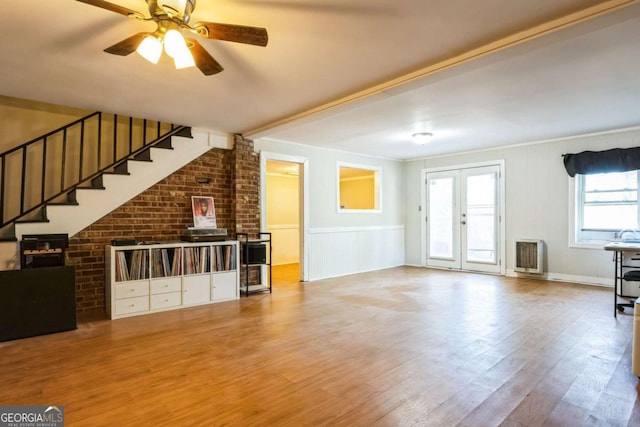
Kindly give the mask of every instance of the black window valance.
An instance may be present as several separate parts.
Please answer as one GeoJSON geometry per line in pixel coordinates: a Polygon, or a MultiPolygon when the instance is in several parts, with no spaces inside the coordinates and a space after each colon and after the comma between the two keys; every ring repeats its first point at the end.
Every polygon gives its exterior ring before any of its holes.
{"type": "Polygon", "coordinates": [[[564,165],[568,174],[573,177],[577,174],[590,174],[614,172],[622,172],[640,169],[640,147],[621,149],[617,148],[601,151],[586,151],[575,154],[564,154],[563,159],[564,165]]]}

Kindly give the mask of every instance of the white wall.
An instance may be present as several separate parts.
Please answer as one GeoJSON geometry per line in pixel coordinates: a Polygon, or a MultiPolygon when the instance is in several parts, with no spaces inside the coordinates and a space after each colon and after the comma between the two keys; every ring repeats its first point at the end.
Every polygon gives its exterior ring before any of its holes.
{"type": "Polygon", "coordinates": [[[623,148],[640,145],[640,129],[580,137],[504,148],[407,162],[405,174],[407,192],[406,205],[406,263],[414,265],[424,265],[421,259],[421,222],[424,217],[418,210],[422,188],[421,173],[423,169],[505,159],[506,199],[506,266],[508,274],[513,271],[513,240],[517,238],[528,238],[545,240],[545,265],[546,278],[600,284],[613,284],[613,271],[612,254],[599,248],[578,248],[569,246],[569,215],[570,203],[573,196],[569,191],[569,178],[563,166],[562,154],[579,152],[587,150],[603,150],[613,148],[623,148]]]}
{"type": "Polygon", "coordinates": [[[358,155],[349,153],[275,141],[264,139],[256,140],[254,144],[257,150],[261,150],[308,158],[309,162],[310,202],[310,228],[398,225],[404,224],[404,162],[358,155]],[[336,161],[347,162],[382,167],[382,213],[337,213],[337,206],[336,161]]]}
{"type": "Polygon", "coordinates": [[[257,150],[304,158],[308,159],[309,190],[307,195],[309,199],[309,234],[305,239],[308,250],[309,280],[314,280],[389,267],[404,264],[404,233],[405,183],[403,162],[371,157],[264,139],[254,141],[257,150]],[[337,206],[337,161],[373,166],[381,168],[382,182],[382,211],[362,213],[339,213],[337,206]],[[353,257],[347,264],[344,259],[345,250],[353,257]],[[379,245],[385,250],[378,250],[374,245],[379,245]]]}

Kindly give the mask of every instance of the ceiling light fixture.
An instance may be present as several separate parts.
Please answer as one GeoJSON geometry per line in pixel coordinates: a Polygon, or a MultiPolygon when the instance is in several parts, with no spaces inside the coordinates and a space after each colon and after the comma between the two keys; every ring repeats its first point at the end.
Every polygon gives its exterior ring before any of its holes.
{"type": "Polygon", "coordinates": [[[173,29],[171,29],[166,32],[164,39],[164,47],[166,54],[173,58],[177,69],[195,66],[195,63],[187,45],[180,31],[173,29]]]}
{"type": "Polygon", "coordinates": [[[433,133],[423,132],[417,132],[419,133],[414,133],[412,136],[413,141],[418,144],[426,144],[431,141],[433,137],[433,133]]]}
{"type": "Polygon", "coordinates": [[[135,51],[150,62],[157,64],[161,55],[163,46],[167,55],[174,59],[175,68],[180,69],[195,66],[194,59],[184,38],[179,30],[173,29],[169,29],[163,35],[161,31],[157,31],[145,37],[135,51]]]}
{"type": "Polygon", "coordinates": [[[157,36],[153,35],[149,35],[145,37],[136,50],[142,57],[155,64],[157,64],[162,53],[163,45],[161,40],[157,36]]]}

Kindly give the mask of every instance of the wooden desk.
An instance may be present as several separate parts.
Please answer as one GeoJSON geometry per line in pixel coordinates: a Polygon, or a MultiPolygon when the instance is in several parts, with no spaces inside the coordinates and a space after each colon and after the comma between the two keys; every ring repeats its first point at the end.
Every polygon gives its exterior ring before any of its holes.
{"type": "MultiPolygon", "coordinates": [[[[615,270],[614,277],[614,317],[616,316],[619,309],[618,305],[618,297],[635,299],[637,297],[633,297],[622,295],[623,270],[625,267],[623,263],[624,252],[633,252],[638,253],[640,260],[640,243],[630,242],[612,242],[604,245],[604,250],[613,251],[614,253],[615,270]]],[[[625,306],[633,307],[633,302],[621,304],[623,311],[625,306]]],[[[640,270],[640,263],[638,267],[631,267],[640,270]]],[[[630,266],[626,266],[628,269],[630,266]]]]}

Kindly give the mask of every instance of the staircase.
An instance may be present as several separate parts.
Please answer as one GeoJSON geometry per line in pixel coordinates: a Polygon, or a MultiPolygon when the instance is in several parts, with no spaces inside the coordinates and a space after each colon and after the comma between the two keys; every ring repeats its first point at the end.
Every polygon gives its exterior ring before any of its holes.
{"type": "Polygon", "coordinates": [[[193,131],[187,127],[133,118],[93,113],[61,128],[0,154],[0,270],[17,267],[14,259],[17,252],[17,242],[25,234],[65,233],[72,236],[148,188],[216,146],[226,146],[226,137],[213,135],[206,131],[193,131]]]}

